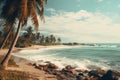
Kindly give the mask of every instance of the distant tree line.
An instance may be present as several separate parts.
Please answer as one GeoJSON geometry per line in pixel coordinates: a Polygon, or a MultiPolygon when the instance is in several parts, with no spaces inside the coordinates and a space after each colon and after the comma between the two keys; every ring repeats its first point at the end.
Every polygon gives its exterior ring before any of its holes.
{"type": "MultiPolygon", "coordinates": [[[[20,35],[16,44],[16,47],[25,47],[30,46],[35,44],[38,45],[45,45],[43,46],[52,45],[60,45],[61,43],[61,38],[60,37],[58,38],[52,34],[47,36],[44,35],[38,32],[34,33],[33,31],[34,31],[30,25],[26,30],[25,28],[25,32],[24,32],[20,35]]],[[[14,29],[13,29],[7,41],[8,42],[6,42],[4,47],[6,48],[9,47],[9,43],[10,45],[15,33],[14,29]]],[[[2,42],[6,35],[8,31],[6,31],[7,29],[7,27],[5,28],[1,31],[0,32],[0,44],[1,46],[2,42]]]]}

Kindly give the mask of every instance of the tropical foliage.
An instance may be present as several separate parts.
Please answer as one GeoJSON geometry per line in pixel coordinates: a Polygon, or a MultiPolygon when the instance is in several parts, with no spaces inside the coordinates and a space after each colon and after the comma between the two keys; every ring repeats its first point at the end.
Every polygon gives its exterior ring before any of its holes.
{"type": "MultiPolygon", "coordinates": [[[[16,44],[16,47],[26,47],[34,45],[45,45],[43,46],[52,45],[58,45],[63,44],[61,42],[61,38],[59,37],[54,36],[53,34],[45,36],[44,34],[37,32],[38,33],[35,32],[34,34],[34,31],[32,27],[30,25],[28,28],[27,27],[23,33],[21,33],[21,34],[18,38],[18,40],[16,44]]],[[[6,42],[6,43],[4,47],[5,48],[9,48],[12,40],[15,34],[14,30],[13,30],[10,35],[7,41],[6,42]]],[[[0,31],[0,45],[2,45],[2,41],[5,36],[6,32],[6,30],[5,32],[3,28],[3,31],[0,31]]]]}
{"type": "Polygon", "coordinates": [[[9,36],[12,30],[12,28],[14,28],[17,23],[18,25],[17,30],[15,35],[13,39],[9,49],[5,57],[1,63],[1,65],[4,65],[2,66],[7,67],[9,59],[10,59],[12,50],[13,50],[14,46],[15,46],[18,39],[18,37],[20,33],[22,27],[27,25],[28,18],[30,17],[33,22],[33,23],[37,30],[39,26],[39,24],[37,16],[38,14],[43,22],[44,20],[44,2],[47,2],[47,0],[0,0],[0,4],[3,4],[1,14],[0,12],[0,17],[1,17],[4,23],[4,26],[8,26],[10,28],[6,28],[8,29],[8,31],[7,35],[3,42],[5,43],[9,36]]]}
{"type": "Polygon", "coordinates": [[[62,39],[60,38],[58,38],[52,34],[52,35],[45,36],[45,35],[38,32],[36,33],[34,33],[32,27],[30,27],[32,26],[28,27],[24,33],[22,33],[21,37],[20,35],[17,42],[16,47],[25,47],[33,45],[45,45],[43,46],[48,45],[56,45],[61,44],[61,41],[58,41],[62,39]]]}

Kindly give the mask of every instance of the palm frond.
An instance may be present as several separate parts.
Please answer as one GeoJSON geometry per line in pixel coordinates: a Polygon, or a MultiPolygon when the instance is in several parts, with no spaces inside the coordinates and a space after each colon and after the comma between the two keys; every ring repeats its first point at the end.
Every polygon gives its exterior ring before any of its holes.
{"type": "Polygon", "coordinates": [[[1,4],[6,0],[0,0],[0,4],[1,4]]]}
{"type": "Polygon", "coordinates": [[[37,15],[35,9],[33,5],[32,4],[31,13],[32,14],[30,14],[32,18],[33,24],[35,25],[36,29],[37,30],[39,26],[37,15]]]}
{"type": "Polygon", "coordinates": [[[43,22],[44,20],[44,2],[46,2],[47,4],[48,0],[4,0],[0,0],[0,4],[1,3],[4,1],[4,7],[3,5],[2,10],[0,16],[1,14],[1,19],[2,17],[7,25],[11,25],[11,26],[15,24],[16,22],[16,20],[21,20],[23,25],[23,26],[27,24],[28,18],[28,17],[32,17],[32,20],[37,30],[39,25],[37,17],[38,14],[43,22]]]}
{"type": "Polygon", "coordinates": [[[40,9],[38,5],[36,8],[36,10],[37,12],[40,17],[40,18],[43,22],[45,20],[44,17],[44,9],[40,9]]]}
{"type": "Polygon", "coordinates": [[[12,24],[10,25],[14,24],[15,21],[18,14],[17,9],[18,11],[16,3],[20,2],[18,1],[20,0],[6,0],[6,1],[3,7],[2,8],[1,16],[7,23],[8,24],[12,24]]]}
{"type": "Polygon", "coordinates": [[[20,19],[23,23],[25,19],[26,20],[28,16],[27,17],[28,13],[27,15],[28,11],[27,4],[28,4],[28,0],[21,0],[19,7],[20,8],[19,11],[19,21],[20,19]]]}
{"type": "Polygon", "coordinates": [[[37,0],[37,4],[36,9],[37,9],[38,15],[40,15],[41,20],[44,21],[45,21],[44,16],[44,1],[42,0],[37,0]]]}
{"type": "Polygon", "coordinates": [[[48,0],[45,0],[46,4],[48,3],[48,0]]]}

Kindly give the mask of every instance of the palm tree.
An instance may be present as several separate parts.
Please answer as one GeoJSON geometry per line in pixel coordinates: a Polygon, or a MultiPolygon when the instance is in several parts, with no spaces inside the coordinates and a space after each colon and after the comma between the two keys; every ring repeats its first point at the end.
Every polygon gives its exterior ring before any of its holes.
{"type": "Polygon", "coordinates": [[[44,44],[45,40],[44,34],[43,36],[42,34],[40,41],[41,44],[44,44]]]}
{"type": "Polygon", "coordinates": [[[0,38],[2,35],[2,31],[0,31],[0,38]]]}
{"type": "Polygon", "coordinates": [[[54,35],[50,35],[50,43],[52,44],[54,39],[54,35]]]}
{"type": "Polygon", "coordinates": [[[32,26],[29,26],[26,30],[28,34],[31,34],[33,31],[32,26]]]}
{"type": "Polygon", "coordinates": [[[57,39],[58,43],[61,43],[61,38],[59,38],[57,39]]]}
{"type": "Polygon", "coordinates": [[[5,33],[5,36],[2,42],[2,44],[1,44],[0,49],[3,49],[4,46],[5,46],[5,44],[10,36],[11,32],[13,31],[14,27],[11,27],[9,28],[9,26],[5,26],[3,30],[4,30],[5,33]],[[9,31],[8,28],[9,28],[9,31]],[[8,31],[6,32],[6,31],[8,31]],[[6,30],[7,29],[7,30],[6,30]]]}
{"type": "Polygon", "coordinates": [[[44,2],[47,2],[47,0],[0,0],[0,2],[1,4],[1,1],[5,1],[4,4],[3,8],[2,6],[2,11],[0,15],[1,15],[1,16],[5,21],[7,25],[11,25],[8,27],[12,27],[10,26],[14,27],[18,20],[18,26],[15,36],[9,49],[6,55],[1,63],[1,65],[5,67],[6,69],[9,60],[11,56],[11,53],[18,39],[19,34],[21,30],[21,28],[27,24],[28,17],[31,17],[34,24],[36,28],[37,29],[39,25],[37,17],[37,14],[40,15],[41,20],[44,20],[44,15],[43,17],[44,9],[44,2]]]}
{"type": "Polygon", "coordinates": [[[32,44],[33,39],[34,41],[33,30],[31,26],[29,26],[26,31],[27,31],[27,34],[23,37],[26,37],[29,43],[30,41],[32,44]]]}
{"type": "Polygon", "coordinates": [[[56,41],[56,37],[54,36],[53,41],[54,45],[56,41]]]}
{"type": "MultiPolygon", "coordinates": [[[[7,33],[6,31],[7,34],[2,41],[2,44],[0,45],[0,49],[4,49],[2,48],[4,47],[7,40],[10,35],[10,33],[12,29],[12,28],[11,26],[8,30],[7,28],[7,33]]],[[[6,22],[2,19],[0,19],[0,23],[3,27],[3,25],[7,27],[8,25],[3,22],[6,22]]],[[[0,0],[0,9],[3,5],[3,2],[5,2],[5,0],[0,0]]],[[[1,14],[1,10],[0,12],[1,14]]]]}
{"type": "Polygon", "coordinates": [[[45,43],[48,44],[50,41],[49,37],[47,36],[45,39],[45,43]]]}

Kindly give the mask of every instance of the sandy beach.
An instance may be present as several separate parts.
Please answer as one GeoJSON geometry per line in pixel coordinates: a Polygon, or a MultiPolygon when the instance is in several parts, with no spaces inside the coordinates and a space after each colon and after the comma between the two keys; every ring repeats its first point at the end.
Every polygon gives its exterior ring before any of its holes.
{"type": "MultiPolygon", "coordinates": [[[[19,65],[19,67],[8,67],[7,70],[18,71],[25,72],[29,74],[33,77],[37,79],[38,80],[84,80],[82,79],[86,78],[86,80],[105,80],[104,78],[106,77],[111,80],[113,80],[112,78],[109,74],[108,76],[109,72],[113,72],[111,74],[112,76],[113,74],[116,79],[113,79],[115,80],[120,80],[120,74],[118,71],[110,70],[112,71],[107,70],[109,71],[100,70],[102,69],[87,71],[88,70],[76,69],[74,68],[70,65],[65,66],[62,70],[57,70],[59,66],[51,63],[52,62],[47,62],[49,63],[45,65],[41,64],[38,64],[38,63],[34,61],[30,61],[24,58],[22,58],[18,56],[14,56],[15,53],[16,54],[20,53],[19,52],[19,51],[24,50],[29,50],[33,49],[31,50],[43,49],[48,48],[46,49],[57,48],[65,47],[64,45],[52,46],[46,46],[36,45],[32,45],[34,46],[23,48],[14,48],[12,56],[13,56],[13,58],[17,65],[19,65]]],[[[0,56],[5,54],[6,53],[8,49],[2,49],[4,50],[0,50],[0,56]]],[[[69,47],[71,46],[66,46],[69,47]]]]}
{"type": "MultiPolygon", "coordinates": [[[[34,62],[32,62],[27,60],[26,59],[14,56],[14,59],[18,66],[19,64],[19,67],[8,67],[7,70],[15,70],[25,72],[30,74],[36,78],[40,80],[57,80],[54,75],[47,74],[45,71],[36,69],[32,66],[29,64],[34,62]]],[[[48,47],[44,46],[33,45],[33,46],[25,48],[14,48],[13,53],[16,53],[16,55],[18,51],[23,50],[35,49],[42,48],[47,48],[51,46],[46,46],[48,47]]],[[[5,53],[9,50],[7,49],[2,49],[4,50],[0,50],[0,55],[2,55],[7,54],[5,53]]]]}

